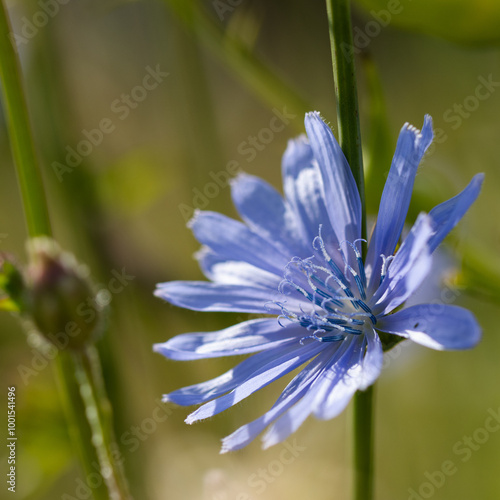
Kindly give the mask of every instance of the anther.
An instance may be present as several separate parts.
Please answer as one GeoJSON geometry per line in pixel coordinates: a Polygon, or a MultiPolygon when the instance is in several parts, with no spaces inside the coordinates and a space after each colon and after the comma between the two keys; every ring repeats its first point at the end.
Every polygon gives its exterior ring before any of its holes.
{"type": "Polygon", "coordinates": [[[386,257],[386,256],[382,254],[381,256],[383,260],[381,272],[381,276],[379,286],[381,285],[387,273],[388,268],[394,257],[393,255],[386,257]]]}

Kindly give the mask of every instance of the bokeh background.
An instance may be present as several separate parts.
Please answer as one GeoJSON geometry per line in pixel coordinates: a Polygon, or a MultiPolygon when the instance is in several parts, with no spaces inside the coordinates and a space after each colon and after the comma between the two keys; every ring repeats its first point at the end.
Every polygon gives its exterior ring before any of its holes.
{"type": "MultiPolygon", "coordinates": [[[[239,315],[191,313],[164,303],[152,295],[156,283],[176,279],[202,279],[192,255],[199,247],[186,226],[186,215],[195,206],[235,215],[228,186],[215,189],[213,175],[225,171],[229,162],[280,187],[280,160],[289,138],[303,132],[303,113],[310,109],[320,110],[336,131],[335,105],[326,14],[323,1],[223,0],[219,1],[21,0],[8,2],[22,62],[30,111],[57,240],[89,266],[96,283],[104,289],[116,270],[134,277],[109,303],[107,331],[99,344],[123,462],[136,500],[192,499],[213,500],[275,499],[346,499],[349,491],[349,411],[328,423],[309,419],[288,443],[296,450],[292,460],[282,444],[263,452],[257,441],[238,453],[219,455],[220,439],[268,409],[286,383],[277,383],[209,421],[189,427],[182,422],[190,410],[159,405],[162,393],[214,377],[233,366],[234,358],[184,363],[169,361],[152,352],[152,345],[182,332],[215,330],[243,319],[239,315]],[[55,169],[54,162],[67,165],[66,155],[107,117],[114,126],[71,171],[55,169]],[[155,90],[133,90],[141,85],[149,67],[165,73],[155,90]],[[265,135],[275,109],[291,116],[281,132],[265,135]],[[49,3],[46,25],[39,13],[49,3]],[[250,146],[252,135],[266,138],[250,146]]],[[[459,192],[477,171],[487,173],[482,195],[447,241],[447,251],[441,255],[449,271],[428,281],[434,300],[464,305],[475,312],[484,330],[484,341],[472,352],[444,353],[405,344],[391,353],[377,389],[376,426],[377,499],[499,499],[500,431],[484,430],[487,417],[500,414],[499,262],[500,236],[498,193],[500,189],[500,7],[496,1],[438,0],[362,0],[354,3],[355,42],[362,127],[368,182],[368,206],[373,216],[400,127],[407,121],[420,128],[425,112],[432,115],[440,136],[419,169],[409,219],[459,192]],[[444,476],[434,473],[452,460],[454,473],[444,476]],[[444,296],[432,288],[437,282],[445,287],[444,296]]],[[[17,386],[18,480],[16,498],[27,500],[89,498],[79,486],[84,479],[68,435],[52,367],[39,358],[16,318],[4,312],[0,317],[0,380],[6,402],[8,386],[17,386]],[[20,366],[35,370],[27,378],[20,366]]],[[[26,230],[3,117],[0,126],[0,250],[12,252],[24,263],[26,230]]],[[[5,486],[1,487],[0,498],[10,498],[5,486]]],[[[0,463],[6,471],[6,457],[2,450],[0,463]]]]}

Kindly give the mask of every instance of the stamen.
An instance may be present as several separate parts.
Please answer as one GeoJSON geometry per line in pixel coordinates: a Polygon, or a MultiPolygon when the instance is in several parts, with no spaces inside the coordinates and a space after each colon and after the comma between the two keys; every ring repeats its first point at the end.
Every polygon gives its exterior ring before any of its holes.
{"type": "Polygon", "coordinates": [[[347,283],[343,274],[340,270],[337,265],[330,256],[327,251],[321,233],[322,229],[322,225],[320,223],[319,230],[319,236],[313,240],[313,248],[316,250],[321,250],[323,257],[337,278],[344,283],[345,286],[348,287],[348,283],[347,283]],[[320,248],[318,249],[315,242],[319,242],[320,248]]]}
{"type": "Polygon", "coordinates": [[[305,296],[309,301],[313,302],[313,296],[308,292],[301,287],[290,280],[286,278],[280,282],[278,289],[281,293],[284,293],[283,290],[284,285],[288,284],[290,285],[305,296]]]}
{"type": "Polygon", "coordinates": [[[330,336],[322,337],[318,337],[316,333],[322,331],[320,330],[316,330],[312,335],[306,336],[300,339],[299,344],[304,345],[304,341],[308,339],[312,339],[321,342],[332,342],[342,340],[344,340],[345,336],[341,335],[330,336]]]}
{"type": "Polygon", "coordinates": [[[312,284],[312,280],[316,281],[320,286],[329,290],[329,289],[328,285],[315,275],[314,274],[310,276],[308,276],[308,281],[312,289],[314,290],[325,299],[332,302],[336,305],[338,305],[339,306],[343,304],[339,301],[333,298],[327,293],[320,290],[312,284]]]}
{"type": "Polygon", "coordinates": [[[341,334],[321,337],[316,334],[320,332],[325,333],[324,331],[320,330],[316,330],[312,335],[306,336],[301,338],[299,342],[302,345],[304,345],[304,341],[308,339],[312,339],[321,342],[334,342],[341,341],[345,339],[345,336],[341,334]]]}
{"type": "MultiPolygon", "coordinates": [[[[366,277],[365,280],[365,284],[363,284],[363,281],[355,270],[349,265],[345,256],[340,246],[339,245],[339,250],[341,254],[345,264],[345,268],[349,270],[351,274],[354,278],[355,282],[361,297],[364,301],[366,299],[366,295],[365,291],[364,286],[366,286],[366,277]]],[[[364,274],[364,268],[360,254],[356,247],[349,241],[345,240],[341,244],[345,242],[354,250],[358,263],[358,267],[360,270],[363,269],[363,276],[364,274]]]]}
{"type": "Polygon", "coordinates": [[[353,250],[355,254],[358,266],[359,273],[364,287],[366,287],[366,284],[367,286],[365,269],[361,254],[355,244],[359,241],[367,243],[366,239],[360,238],[352,242],[352,243],[346,240],[344,242],[350,245],[353,250]]]}
{"type": "Polygon", "coordinates": [[[381,275],[379,286],[381,285],[387,273],[388,268],[390,264],[394,258],[394,255],[393,255],[386,257],[386,256],[382,254],[381,256],[383,260],[381,275]]]}
{"type": "Polygon", "coordinates": [[[354,296],[351,291],[350,288],[336,278],[336,276],[329,274],[329,276],[326,281],[325,283],[328,289],[333,292],[335,293],[335,289],[334,291],[328,284],[329,279],[332,278],[342,290],[348,298],[354,298],[354,296]]]}
{"type": "Polygon", "coordinates": [[[373,314],[370,308],[366,303],[361,300],[358,300],[357,302],[360,307],[368,314],[371,320],[374,325],[377,323],[376,317],[373,314]]]}
{"type": "MultiPolygon", "coordinates": [[[[329,254],[321,234],[322,226],[319,227],[319,234],[312,243],[317,254],[305,259],[297,257],[292,258],[285,268],[284,279],[280,282],[278,290],[283,294],[291,292],[285,288],[290,285],[292,293],[297,292],[307,299],[311,309],[305,311],[301,305],[299,311],[293,312],[287,309],[285,303],[274,302],[281,310],[278,320],[279,326],[285,326],[287,320],[307,330],[310,333],[299,340],[302,345],[309,338],[321,342],[336,342],[344,340],[347,335],[362,335],[368,319],[375,325],[377,321],[366,301],[366,276],[361,253],[355,244],[358,240],[353,243],[346,241],[356,257],[357,263],[357,270],[347,262],[346,255],[340,246],[338,250],[345,265],[345,273],[349,272],[352,279],[342,272],[329,254]],[[353,280],[359,293],[352,292],[353,280]]],[[[390,259],[384,259],[385,270],[389,264],[390,259]]],[[[302,299],[298,304],[303,304],[302,299]]]]}

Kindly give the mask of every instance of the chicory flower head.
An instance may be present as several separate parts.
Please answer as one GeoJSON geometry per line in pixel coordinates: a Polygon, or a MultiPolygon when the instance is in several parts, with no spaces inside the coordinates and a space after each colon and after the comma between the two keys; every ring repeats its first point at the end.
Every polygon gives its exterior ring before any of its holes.
{"type": "Polygon", "coordinates": [[[243,448],[267,427],[262,446],[268,447],[285,439],[311,414],[320,419],[330,419],[342,412],[355,392],[372,385],[381,372],[384,349],[378,332],[390,333],[437,350],[471,349],[479,340],[481,332],[475,318],[468,310],[452,305],[423,304],[400,308],[419,286],[430,270],[433,252],[466,212],[479,194],[484,175],[476,175],[461,193],[431,210],[429,214],[422,213],[398,248],[419,163],[432,140],[432,120],[427,115],[421,132],[409,124],[403,125],[381,200],[376,224],[368,244],[365,261],[362,256],[360,196],[348,164],[330,129],[316,111],[305,116],[306,135],[290,141],[283,158],[284,197],[260,178],[242,173],[232,184],[232,197],[243,223],[210,211],[198,212],[189,225],[203,247],[196,257],[209,282],[177,281],[159,284],[155,294],[177,306],[199,311],[224,311],[275,315],[246,321],[217,332],[183,334],[155,346],[155,350],[173,360],[190,360],[248,354],[254,354],[224,374],[212,380],[180,389],[165,396],[163,400],[186,406],[203,403],[185,422],[192,423],[220,413],[270,383],[302,366],[269,411],[256,420],[241,427],[223,440],[222,452],[243,448]]]}

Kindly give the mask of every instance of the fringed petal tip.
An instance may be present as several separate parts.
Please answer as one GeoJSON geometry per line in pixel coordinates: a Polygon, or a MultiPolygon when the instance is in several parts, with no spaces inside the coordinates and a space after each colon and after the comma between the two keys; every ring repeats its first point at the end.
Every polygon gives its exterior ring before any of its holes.
{"type": "Polygon", "coordinates": [[[305,120],[310,119],[319,119],[322,121],[324,121],[322,117],[320,112],[315,110],[315,111],[306,112],[305,116],[305,120]]]}
{"type": "Polygon", "coordinates": [[[161,401],[163,403],[168,403],[169,405],[176,406],[180,406],[175,403],[169,398],[169,394],[164,394],[163,396],[162,394],[161,401]]]}
{"type": "Polygon", "coordinates": [[[287,144],[287,148],[285,153],[291,149],[298,146],[300,147],[307,146],[309,145],[309,141],[307,135],[304,133],[300,134],[300,135],[290,139],[288,139],[287,144]]]}
{"type": "Polygon", "coordinates": [[[184,421],[186,424],[191,425],[196,422],[199,421],[203,420],[202,419],[198,419],[193,416],[194,415],[194,411],[193,413],[189,414],[184,421]]]}
{"type": "Polygon", "coordinates": [[[164,346],[164,343],[155,343],[157,344],[153,344],[153,352],[159,353],[161,354],[162,347],[164,346]]]}
{"type": "Polygon", "coordinates": [[[175,303],[171,300],[173,299],[173,295],[170,291],[171,284],[177,282],[164,282],[156,284],[156,288],[153,292],[154,296],[173,304],[175,303]]]}
{"type": "Polygon", "coordinates": [[[429,114],[425,114],[424,118],[424,122],[421,130],[409,122],[405,122],[401,130],[401,132],[406,130],[411,132],[415,134],[415,139],[420,140],[424,138],[426,143],[429,139],[432,140],[433,136],[433,122],[432,118],[429,114]]]}
{"type": "Polygon", "coordinates": [[[193,227],[200,215],[203,211],[198,208],[196,208],[193,213],[193,215],[190,220],[186,223],[186,227],[192,230],[193,227]]]}
{"type": "Polygon", "coordinates": [[[237,188],[240,183],[245,182],[245,181],[256,177],[244,171],[239,171],[236,175],[229,180],[229,184],[232,189],[233,189],[237,188]]]}
{"type": "Polygon", "coordinates": [[[162,298],[163,300],[162,289],[162,285],[165,285],[165,283],[161,283],[156,285],[158,287],[154,290],[153,294],[155,297],[162,298]]]}
{"type": "Polygon", "coordinates": [[[221,448],[219,452],[222,456],[222,454],[226,454],[231,452],[236,451],[241,448],[235,448],[231,447],[229,438],[232,436],[227,436],[221,440],[221,448]]]}
{"type": "Polygon", "coordinates": [[[326,119],[322,117],[321,112],[317,111],[306,112],[304,121],[307,127],[307,122],[312,123],[316,121],[320,122],[321,124],[325,125],[331,130],[333,130],[333,128],[330,124],[326,119]]]}
{"type": "Polygon", "coordinates": [[[203,260],[209,255],[214,254],[214,253],[208,246],[204,245],[202,245],[193,255],[194,259],[199,263],[203,260]]]}

